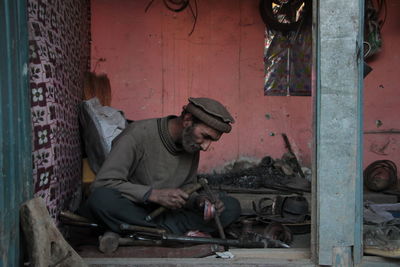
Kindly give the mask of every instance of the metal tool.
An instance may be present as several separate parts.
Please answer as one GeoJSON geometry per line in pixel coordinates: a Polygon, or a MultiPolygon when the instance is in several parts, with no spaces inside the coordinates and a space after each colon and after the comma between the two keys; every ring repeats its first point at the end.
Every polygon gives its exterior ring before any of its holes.
{"type": "Polygon", "coordinates": [[[164,229],[149,227],[132,225],[124,223],[120,225],[120,230],[127,233],[131,233],[142,232],[148,233],[161,234],[159,235],[166,233],[166,230],[164,229]]]}
{"type": "MultiPolygon", "coordinates": [[[[214,195],[213,195],[209,186],[208,185],[208,181],[204,178],[200,178],[199,181],[200,185],[201,183],[208,197],[212,204],[215,204],[217,200],[214,195]]],[[[218,212],[217,211],[214,217],[215,222],[218,229],[219,234],[222,239],[226,239],[226,237],[221,223],[220,220],[218,212]]],[[[225,245],[225,250],[228,250],[229,243],[225,245]]]]}
{"type": "Polygon", "coordinates": [[[81,226],[84,227],[98,228],[99,226],[98,224],[93,222],[86,218],[76,214],[69,211],[61,211],[60,214],[60,218],[63,223],[67,225],[81,226]]]}
{"type": "Polygon", "coordinates": [[[259,241],[246,241],[238,239],[225,239],[217,238],[195,237],[179,236],[177,235],[167,234],[162,236],[162,240],[166,242],[175,242],[193,244],[216,244],[226,246],[231,246],[245,248],[263,248],[267,247],[265,242],[259,241]]]}
{"type": "Polygon", "coordinates": [[[117,250],[118,246],[157,246],[172,245],[176,243],[189,244],[214,244],[221,245],[225,247],[234,246],[232,247],[249,248],[262,248],[273,247],[288,248],[288,245],[278,240],[274,240],[267,237],[262,237],[261,235],[256,239],[243,238],[235,239],[199,237],[179,236],[181,235],[170,234],[164,229],[141,226],[131,225],[125,223],[120,225],[120,228],[123,232],[133,234],[126,237],[121,237],[118,233],[108,232],[104,233],[103,236],[99,237],[99,250],[105,253],[111,253],[117,250]]]}
{"type": "MultiPolygon", "coordinates": [[[[167,208],[165,207],[160,207],[158,208],[145,217],[145,220],[148,222],[152,221],[155,218],[167,210],[167,208]]],[[[190,195],[201,188],[203,184],[199,183],[195,183],[190,186],[183,189],[182,190],[189,195],[190,195]]]]}
{"type": "Polygon", "coordinates": [[[305,178],[305,176],[298,161],[298,160],[291,147],[291,145],[286,134],[284,133],[282,133],[282,136],[284,140],[286,147],[288,150],[288,151],[293,157],[294,158],[297,170],[302,178],[305,178]]]}
{"type": "Polygon", "coordinates": [[[99,237],[99,247],[98,247],[100,251],[106,254],[109,254],[114,252],[121,246],[161,246],[162,244],[162,240],[160,240],[160,234],[157,238],[159,239],[145,239],[126,237],[122,237],[118,234],[110,231],[106,231],[103,235],[99,237]]]}

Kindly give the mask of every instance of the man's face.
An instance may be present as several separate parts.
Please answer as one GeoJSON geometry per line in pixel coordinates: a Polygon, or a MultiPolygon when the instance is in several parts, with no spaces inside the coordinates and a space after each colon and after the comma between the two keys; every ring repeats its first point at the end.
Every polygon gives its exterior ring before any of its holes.
{"type": "Polygon", "coordinates": [[[189,153],[194,153],[201,150],[206,151],[209,147],[213,141],[218,141],[222,134],[216,130],[208,126],[203,123],[197,123],[184,128],[182,135],[182,145],[185,151],[189,153]]]}

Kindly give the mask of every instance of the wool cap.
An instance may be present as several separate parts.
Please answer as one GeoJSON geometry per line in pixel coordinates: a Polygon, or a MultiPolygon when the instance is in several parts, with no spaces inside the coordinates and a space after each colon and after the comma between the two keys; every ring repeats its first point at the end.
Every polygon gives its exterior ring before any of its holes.
{"type": "Polygon", "coordinates": [[[234,123],[234,119],[228,111],[222,104],[215,100],[208,98],[193,98],[191,97],[188,99],[189,103],[186,107],[185,110],[190,113],[198,119],[206,124],[212,128],[221,132],[228,133],[231,131],[231,127],[230,123],[234,123]]]}

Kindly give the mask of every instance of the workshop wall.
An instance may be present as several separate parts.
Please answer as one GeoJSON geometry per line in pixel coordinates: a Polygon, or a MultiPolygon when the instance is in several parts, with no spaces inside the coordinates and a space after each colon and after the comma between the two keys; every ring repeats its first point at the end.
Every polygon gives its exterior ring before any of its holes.
{"type": "Polygon", "coordinates": [[[212,145],[209,152],[202,153],[199,171],[210,171],[220,167],[226,163],[243,157],[260,158],[269,155],[275,158],[280,157],[286,152],[281,133],[287,134],[294,150],[303,165],[310,166],[311,158],[311,97],[264,96],[264,67],[263,63],[264,43],[264,25],[258,12],[258,0],[198,0],[198,16],[193,33],[189,36],[194,20],[189,8],[179,13],[175,13],[167,9],[161,0],[154,2],[145,13],[146,6],[152,1],[144,0],[133,1],[125,0],[92,0],[92,70],[98,73],[105,72],[110,79],[112,88],[112,106],[124,111],[127,117],[134,120],[180,113],[189,96],[198,97],[210,97],[221,101],[232,113],[236,121],[231,133],[223,136],[219,142],[212,145]]]}
{"type": "MultiPolygon", "coordinates": [[[[128,117],[135,120],[171,114],[178,114],[189,96],[208,96],[222,101],[232,112],[236,120],[232,132],[222,137],[221,141],[213,145],[210,151],[202,154],[200,170],[209,171],[222,166],[227,162],[244,157],[261,158],[266,155],[279,158],[286,151],[280,133],[286,133],[302,165],[309,166],[311,162],[312,114],[312,97],[263,96],[263,67],[264,25],[258,12],[258,0],[222,0],[218,1],[206,0],[198,1],[199,14],[193,34],[188,36],[195,20],[188,9],[176,14],[168,10],[161,1],[154,1],[146,13],[147,0],[134,1],[122,0],[109,1],[105,0],[92,0],[92,70],[107,73],[111,81],[113,98],[112,105],[124,111],[128,117]]],[[[400,29],[397,15],[400,10],[398,1],[388,1],[388,15],[382,31],[383,44],[382,51],[368,62],[374,69],[364,81],[364,131],[379,130],[400,129],[400,122],[396,117],[400,107],[397,105],[399,80],[397,65],[399,59],[400,29]]],[[[377,159],[391,159],[400,167],[400,147],[399,134],[364,134],[364,167],[377,159]]]]}
{"type": "Polygon", "coordinates": [[[89,1],[73,0],[69,1],[57,0],[28,0],[29,55],[30,59],[29,67],[30,71],[31,105],[33,137],[33,155],[32,153],[34,189],[35,196],[41,196],[45,200],[52,218],[56,218],[60,210],[79,204],[81,192],[81,149],[78,119],[78,104],[82,98],[84,73],[88,70],[90,51],[90,30],[89,1]]]}
{"type": "Polygon", "coordinates": [[[364,79],[364,167],[376,160],[390,159],[397,165],[398,173],[398,178],[400,175],[400,118],[399,120],[400,108],[399,102],[400,96],[400,72],[398,67],[400,59],[400,20],[397,18],[400,13],[400,2],[393,0],[387,0],[387,17],[382,29],[382,49],[367,62],[374,70],[364,79]]]}

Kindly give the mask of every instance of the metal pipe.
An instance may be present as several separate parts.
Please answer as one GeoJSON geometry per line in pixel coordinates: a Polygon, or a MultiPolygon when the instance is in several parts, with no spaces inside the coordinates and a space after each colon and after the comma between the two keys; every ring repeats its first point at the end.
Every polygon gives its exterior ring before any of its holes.
{"type": "Polygon", "coordinates": [[[197,237],[177,236],[179,235],[165,234],[167,235],[163,235],[162,240],[168,242],[190,243],[191,244],[216,244],[226,246],[230,246],[244,248],[264,248],[268,247],[266,242],[258,241],[246,241],[238,239],[227,239],[215,238],[197,237]]]}

